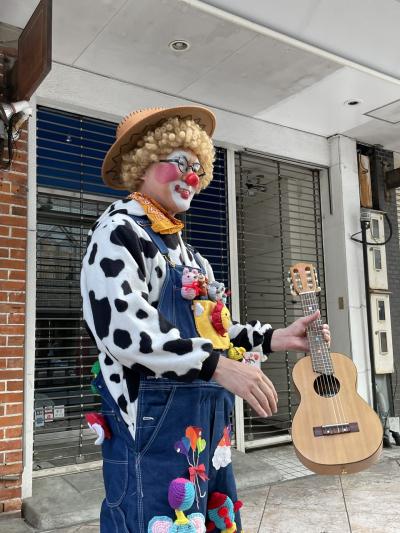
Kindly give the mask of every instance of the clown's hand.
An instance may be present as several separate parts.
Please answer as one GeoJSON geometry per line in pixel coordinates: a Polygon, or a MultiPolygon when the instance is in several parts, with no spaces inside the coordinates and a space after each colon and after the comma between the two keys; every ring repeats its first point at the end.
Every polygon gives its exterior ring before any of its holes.
{"type": "Polygon", "coordinates": [[[310,347],[307,335],[307,330],[310,328],[319,333],[328,346],[330,345],[330,330],[328,325],[321,322],[320,317],[320,311],[318,310],[310,316],[300,318],[295,321],[288,327],[280,329],[276,329],[273,333],[271,340],[271,348],[273,352],[286,351],[310,352],[310,347]]]}

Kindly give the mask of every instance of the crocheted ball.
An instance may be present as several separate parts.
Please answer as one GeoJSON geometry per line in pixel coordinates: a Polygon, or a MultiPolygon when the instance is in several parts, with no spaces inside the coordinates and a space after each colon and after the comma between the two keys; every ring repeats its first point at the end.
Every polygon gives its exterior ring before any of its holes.
{"type": "Polygon", "coordinates": [[[189,509],[193,504],[195,496],[195,489],[193,483],[187,479],[183,478],[175,478],[170,484],[168,494],[168,500],[171,507],[178,510],[184,511],[189,509]]]}

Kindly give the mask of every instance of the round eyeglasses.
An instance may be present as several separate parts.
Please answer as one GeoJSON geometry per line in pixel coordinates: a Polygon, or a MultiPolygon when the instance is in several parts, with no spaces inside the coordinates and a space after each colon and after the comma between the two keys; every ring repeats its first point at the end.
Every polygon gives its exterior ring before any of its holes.
{"type": "Polygon", "coordinates": [[[199,178],[203,177],[206,173],[205,173],[204,169],[198,161],[197,161],[190,165],[186,157],[182,156],[178,158],[164,159],[160,159],[159,162],[164,162],[175,163],[178,167],[182,174],[186,174],[191,169],[199,178]]]}

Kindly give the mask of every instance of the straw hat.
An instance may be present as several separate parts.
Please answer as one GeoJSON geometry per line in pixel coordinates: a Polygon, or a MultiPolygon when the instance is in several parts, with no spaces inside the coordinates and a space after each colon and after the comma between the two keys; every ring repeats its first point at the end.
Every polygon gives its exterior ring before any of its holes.
{"type": "Polygon", "coordinates": [[[182,106],[172,108],[149,108],[133,112],[122,119],[117,128],[116,135],[116,140],[107,153],[103,162],[102,169],[102,176],[103,180],[109,187],[117,189],[125,189],[126,187],[120,179],[120,171],[122,155],[126,152],[135,148],[141,137],[149,130],[154,129],[160,124],[169,118],[177,116],[183,119],[193,119],[210,137],[215,129],[215,116],[211,111],[206,108],[198,106],[182,106]]]}

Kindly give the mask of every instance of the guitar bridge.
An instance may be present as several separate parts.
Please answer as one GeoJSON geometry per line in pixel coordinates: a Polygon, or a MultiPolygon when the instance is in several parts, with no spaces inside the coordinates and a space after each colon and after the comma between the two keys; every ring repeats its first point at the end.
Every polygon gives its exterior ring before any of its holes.
{"type": "Polygon", "coordinates": [[[350,423],[346,423],[325,425],[316,427],[313,428],[314,435],[315,437],[336,435],[346,433],[359,432],[359,427],[357,422],[350,423]]]}

